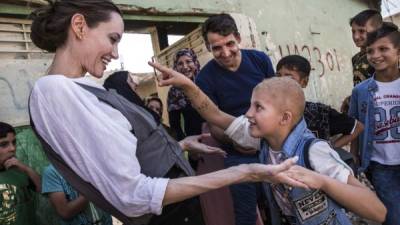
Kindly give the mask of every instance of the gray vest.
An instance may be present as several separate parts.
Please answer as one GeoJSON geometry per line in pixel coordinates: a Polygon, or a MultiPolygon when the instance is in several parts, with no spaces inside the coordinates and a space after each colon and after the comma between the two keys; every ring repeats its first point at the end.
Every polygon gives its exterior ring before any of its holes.
{"type": "MultiPolygon", "coordinates": [[[[113,93],[108,91],[77,83],[81,87],[95,95],[101,101],[103,101],[122,113],[128,120],[133,128],[133,132],[138,141],[137,144],[136,154],[141,168],[141,173],[151,177],[166,177],[173,178],[183,176],[191,176],[195,173],[185,158],[182,150],[177,142],[172,138],[168,134],[161,124],[158,125],[151,114],[141,107],[132,103],[116,93],[113,93]]],[[[108,212],[125,224],[138,225],[144,225],[149,223],[153,215],[149,214],[136,218],[130,218],[126,216],[108,202],[98,190],[91,184],[85,181],[74,172],[57,153],[53,151],[46,141],[41,138],[36,131],[33,121],[31,121],[31,125],[42,144],[45,152],[51,162],[55,167],[74,188],[97,206],[108,212]]]]}
{"type": "Polygon", "coordinates": [[[186,159],[180,146],[166,131],[161,124],[158,125],[151,114],[143,108],[132,103],[123,97],[119,95],[114,91],[108,91],[81,84],[77,84],[96,96],[101,101],[103,101],[122,113],[128,120],[132,126],[134,134],[138,140],[137,144],[136,155],[139,161],[141,168],[141,173],[151,177],[165,177],[169,171],[173,166],[177,166],[183,171],[186,176],[194,175],[194,172],[186,159]]]}

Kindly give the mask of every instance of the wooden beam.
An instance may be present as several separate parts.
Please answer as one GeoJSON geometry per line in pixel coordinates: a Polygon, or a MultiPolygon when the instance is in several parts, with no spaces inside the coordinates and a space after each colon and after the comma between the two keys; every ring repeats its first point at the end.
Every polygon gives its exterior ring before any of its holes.
{"type": "Polygon", "coordinates": [[[12,39],[14,40],[8,39],[0,39],[0,44],[1,42],[14,43],[31,43],[32,41],[30,39],[26,40],[20,40],[12,39]]]}
{"type": "Polygon", "coordinates": [[[47,52],[40,50],[12,50],[0,49],[0,53],[47,53],[47,52]]]}
{"type": "MultiPolygon", "coordinates": [[[[19,24],[32,24],[32,21],[31,20],[23,19],[10,18],[0,17],[0,23],[4,23],[19,24]]],[[[0,7],[2,7],[1,5],[0,3],[0,7]]]]}
{"type": "Polygon", "coordinates": [[[0,26],[0,32],[8,32],[23,33],[29,33],[32,31],[30,30],[23,29],[13,28],[1,28],[0,26]]]}
{"type": "Polygon", "coordinates": [[[152,43],[153,51],[153,52],[155,56],[159,54],[161,51],[161,50],[158,37],[158,32],[156,27],[155,26],[153,27],[149,27],[148,30],[150,34],[152,43]]]}

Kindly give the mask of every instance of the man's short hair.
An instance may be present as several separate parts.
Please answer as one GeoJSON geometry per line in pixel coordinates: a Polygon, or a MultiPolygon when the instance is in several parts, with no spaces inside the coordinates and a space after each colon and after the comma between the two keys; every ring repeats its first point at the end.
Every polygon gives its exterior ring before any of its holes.
{"type": "Polygon", "coordinates": [[[284,67],[287,69],[296,71],[300,73],[302,79],[309,77],[311,69],[311,65],[307,59],[299,55],[289,55],[284,57],[280,60],[279,61],[277,65],[277,71],[284,67]]]}
{"type": "Polygon", "coordinates": [[[227,36],[231,34],[233,34],[236,36],[240,35],[237,28],[236,24],[233,18],[228,14],[222,13],[223,14],[214,15],[208,18],[204,23],[202,27],[202,35],[206,43],[207,46],[208,44],[207,34],[210,32],[216,33],[222,36],[227,36]]]}
{"type": "Polygon", "coordinates": [[[377,28],[380,27],[383,21],[382,15],[381,15],[379,11],[371,9],[367,9],[359,13],[350,19],[349,23],[351,27],[353,23],[359,26],[365,26],[369,20],[370,21],[371,21],[373,27],[377,28]]]}
{"type": "Polygon", "coordinates": [[[382,26],[375,31],[367,34],[367,37],[366,46],[370,46],[371,45],[379,39],[386,37],[390,38],[389,39],[396,48],[400,47],[400,33],[398,29],[398,26],[390,22],[383,22],[382,26]]]}
{"type": "Polygon", "coordinates": [[[10,133],[16,134],[15,129],[9,124],[2,122],[0,122],[0,138],[5,138],[9,132],[10,133]]]}

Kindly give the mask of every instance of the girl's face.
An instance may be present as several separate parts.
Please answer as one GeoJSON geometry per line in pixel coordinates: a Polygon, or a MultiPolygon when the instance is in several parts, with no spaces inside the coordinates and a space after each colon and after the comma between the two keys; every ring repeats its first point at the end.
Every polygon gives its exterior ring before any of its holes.
{"type": "Polygon", "coordinates": [[[195,74],[196,70],[196,66],[192,58],[186,55],[184,55],[180,57],[179,58],[176,65],[177,71],[183,74],[189,78],[193,78],[195,74]]]}
{"type": "Polygon", "coordinates": [[[110,16],[110,20],[106,22],[100,22],[96,27],[92,28],[87,27],[87,31],[82,39],[80,47],[81,56],[80,60],[82,68],[89,73],[97,78],[101,78],[105,69],[110,61],[118,58],[118,44],[122,36],[124,28],[123,20],[119,14],[112,12],[110,16]]]}
{"type": "Polygon", "coordinates": [[[272,99],[267,91],[258,89],[253,92],[251,100],[251,105],[249,109],[246,114],[250,124],[249,128],[250,134],[253,137],[259,138],[260,137],[266,137],[270,136],[280,129],[279,121],[281,120],[282,114],[273,103],[274,99],[272,99]]]}
{"type": "Polygon", "coordinates": [[[147,107],[155,112],[161,117],[162,117],[162,108],[159,102],[155,100],[151,100],[150,102],[149,100],[147,107]]]}
{"type": "Polygon", "coordinates": [[[367,56],[368,61],[370,64],[377,72],[382,71],[389,69],[394,69],[398,67],[399,57],[399,48],[395,47],[391,40],[387,37],[383,37],[374,42],[374,43],[366,48],[367,56]]]}

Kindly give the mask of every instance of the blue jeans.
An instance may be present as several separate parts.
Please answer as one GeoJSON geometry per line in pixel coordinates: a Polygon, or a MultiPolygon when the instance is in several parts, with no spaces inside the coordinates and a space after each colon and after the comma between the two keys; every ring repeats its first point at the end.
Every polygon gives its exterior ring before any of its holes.
{"type": "Polygon", "coordinates": [[[371,161],[371,162],[368,168],[368,172],[370,176],[372,183],[376,191],[379,198],[383,202],[387,209],[387,214],[386,219],[383,225],[400,225],[400,170],[400,165],[392,166],[379,164],[379,163],[371,161]]]}
{"type": "MultiPolygon", "coordinates": [[[[255,225],[257,216],[256,211],[257,201],[260,190],[261,187],[259,183],[242,183],[229,186],[234,206],[235,220],[235,225],[255,225]]],[[[226,168],[237,165],[244,164],[255,163],[259,162],[258,154],[254,155],[230,154],[225,159],[225,166],[226,168]]]]}

